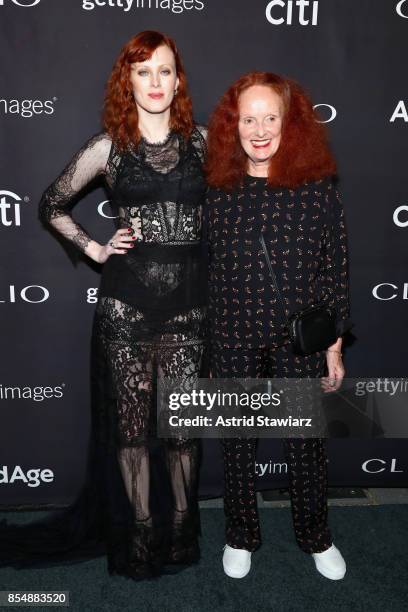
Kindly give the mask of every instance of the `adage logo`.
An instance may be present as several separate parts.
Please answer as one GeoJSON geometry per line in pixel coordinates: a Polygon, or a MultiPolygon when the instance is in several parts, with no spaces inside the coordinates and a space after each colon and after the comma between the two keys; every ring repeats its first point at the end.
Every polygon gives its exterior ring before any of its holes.
{"type": "Polygon", "coordinates": [[[21,482],[32,488],[38,487],[41,483],[49,483],[54,481],[54,472],[50,469],[30,469],[25,473],[20,465],[16,465],[9,475],[9,469],[7,465],[3,465],[0,469],[0,484],[13,484],[20,481],[21,482]]]}
{"type": "Polygon", "coordinates": [[[406,106],[404,100],[400,100],[397,105],[390,119],[390,122],[394,123],[396,119],[403,119],[404,122],[408,122],[408,114],[406,106]]]}

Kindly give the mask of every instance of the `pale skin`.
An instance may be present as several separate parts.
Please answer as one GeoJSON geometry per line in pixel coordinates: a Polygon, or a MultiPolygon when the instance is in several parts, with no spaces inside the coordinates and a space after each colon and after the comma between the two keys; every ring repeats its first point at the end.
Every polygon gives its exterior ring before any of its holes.
{"type": "MultiPolygon", "coordinates": [[[[174,55],[171,49],[165,44],[156,49],[148,60],[131,64],[130,75],[130,81],[138,114],[138,127],[143,137],[150,142],[159,142],[165,140],[170,128],[170,108],[179,84],[174,55]]],[[[87,246],[85,252],[91,259],[103,265],[111,255],[123,255],[127,253],[129,248],[133,248],[135,240],[141,237],[140,231],[132,235],[132,229],[118,229],[104,246],[92,239],[87,246]]]]}
{"type": "MultiPolygon", "coordinates": [[[[255,85],[244,91],[239,98],[239,116],[238,131],[241,144],[248,158],[247,171],[249,175],[257,177],[267,177],[271,158],[275,155],[281,142],[282,126],[284,115],[284,108],[281,98],[271,87],[260,85],[255,85]]],[[[326,360],[328,372],[328,376],[322,378],[321,383],[324,392],[330,392],[339,389],[345,373],[341,352],[342,344],[342,336],[326,350],[326,360]]]]}

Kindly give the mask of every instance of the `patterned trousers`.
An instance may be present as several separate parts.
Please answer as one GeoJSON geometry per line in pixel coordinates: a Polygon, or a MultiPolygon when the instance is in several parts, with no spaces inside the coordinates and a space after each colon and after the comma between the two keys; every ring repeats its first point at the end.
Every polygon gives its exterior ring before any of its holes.
{"type": "MultiPolygon", "coordinates": [[[[296,540],[300,548],[307,553],[322,552],[331,546],[332,539],[327,522],[327,466],[326,441],[321,438],[286,438],[282,440],[288,469],[292,516],[296,540]]],[[[254,551],[261,545],[261,539],[255,485],[255,464],[257,440],[240,438],[225,438],[222,442],[223,446],[225,491],[224,496],[224,509],[226,520],[226,542],[231,547],[254,551]]],[[[268,377],[281,378],[315,378],[324,376],[325,362],[325,353],[321,352],[306,356],[293,355],[290,344],[271,349],[227,349],[212,347],[210,363],[213,378],[264,378],[268,377]]]]}

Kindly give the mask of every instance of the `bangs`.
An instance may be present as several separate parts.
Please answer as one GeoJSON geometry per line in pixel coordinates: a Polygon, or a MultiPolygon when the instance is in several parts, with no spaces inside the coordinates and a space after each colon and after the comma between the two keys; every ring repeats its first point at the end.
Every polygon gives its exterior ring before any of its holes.
{"type": "Polygon", "coordinates": [[[161,46],[167,46],[174,53],[165,36],[159,32],[149,31],[140,36],[137,44],[134,48],[130,48],[126,59],[129,64],[137,62],[143,62],[149,60],[156,49],[161,46]]]}

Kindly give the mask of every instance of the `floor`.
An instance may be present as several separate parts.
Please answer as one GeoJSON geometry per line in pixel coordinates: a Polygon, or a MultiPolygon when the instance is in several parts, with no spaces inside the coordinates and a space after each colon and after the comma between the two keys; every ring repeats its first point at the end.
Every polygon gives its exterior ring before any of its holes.
{"type": "MultiPolygon", "coordinates": [[[[392,504],[408,504],[408,488],[372,488],[368,489],[360,488],[329,488],[329,506],[374,506],[392,504]]],[[[279,490],[274,490],[258,493],[258,508],[281,508],[290,506],[289,496],[287,490],[279,490]]],[[[223,503],[222,498],[214,498],[200,501],[200,508],[213,508],[222,507],[223,503]]]]}

